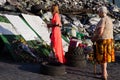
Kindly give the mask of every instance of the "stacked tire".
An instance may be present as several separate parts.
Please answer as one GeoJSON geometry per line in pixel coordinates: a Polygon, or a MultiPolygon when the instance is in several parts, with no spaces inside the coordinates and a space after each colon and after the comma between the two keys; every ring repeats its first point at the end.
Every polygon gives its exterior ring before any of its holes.
{"type": "Polygon", "coordinates": [[[69,50],[68,51],[65,55],[66,59],[66,63],[68,66],[77,67],[84,68],[86,65],[86,60],[83,49],[82,47],[75,47],[69,46],[69,50]]]}

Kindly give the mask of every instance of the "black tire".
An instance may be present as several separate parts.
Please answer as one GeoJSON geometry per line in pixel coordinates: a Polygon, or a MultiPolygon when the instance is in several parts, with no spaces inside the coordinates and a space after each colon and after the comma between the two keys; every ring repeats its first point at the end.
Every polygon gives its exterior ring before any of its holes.
{"type": "Polygon", "coordinates": [[[66,64],[69,66],[75,67],[84,68],[86,67],[86,60],[69,60],[66,64]]]}
{"type": "Polygon", "coordinates": [[[69,47],[68,53],[72,55],[84,55],[84,49],[80,47],[75,47],[77,48],[71,47],[69,47]]]}
{"type": "Polygon", "coordinates": [[[44,63],[46,64],[42,63],[41,68],[41,73],[46,75],[57,76],[64,75],[66,71],[65,70],[65,66],[59,63],[44,63]]]}
{"type": "Polygon", "coordinates": [[[70,66],[77,67],[81,67],[81,68],[86,66],[86,60],[85,55],[83,49],[84,48],[79,47],[73,48],[75,47],[69,47],[70,50],[65,54],[66,62],[67,65],[70,66]]]}
{"type": "Polygon", "coordinates": [[[84,60],[85,59],[85,55],[83,54],[79,55],[75,55],[67,54],[65,56],[66,60],[84,60]]]}
{"type": "Polygon", "coordinates": [[[84,60],[85,59],[85,55],[83,49],[84,48],[77,47],[75,48],[71,48],[71,50],[70,50],[65,54],[66,60],[70,60],[68,59],[73,60],[84,60]]]}
{"type": "Polygon", "coordinates": [[[77,55],[83,55],[84,53],[84,52],[83,48],[80,47],[76,47],[74,50],[74,54],[77,55]]]}

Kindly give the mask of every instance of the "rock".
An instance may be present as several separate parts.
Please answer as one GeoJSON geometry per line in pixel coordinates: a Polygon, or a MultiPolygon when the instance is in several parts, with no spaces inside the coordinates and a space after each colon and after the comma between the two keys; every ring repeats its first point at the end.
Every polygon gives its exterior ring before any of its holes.
{"type": "Polygon", "coordinates": [[[116,34],[114,39],[116,40],[120,40],[120,34],[116,34]]]}
{"type": "Polygon", "coordinates": [[[17,5],[20,5],[20,3],[16,0],[7,0],[7,2],[11,5],[15,5],[13,6],[17,5]]]}
{"type": "Polygon", "coordinates": [[[6,0],[0,0],[0,6],[5,4],[6,2],[6,0]]]}
{"type": "Polygon", "coordinates": [[[14,7],[16,6],[9,5],[5,5],[7,6],[4,6],[4,10],[11,11],[17,12],[16,11],[18,10],[14,7]]]}

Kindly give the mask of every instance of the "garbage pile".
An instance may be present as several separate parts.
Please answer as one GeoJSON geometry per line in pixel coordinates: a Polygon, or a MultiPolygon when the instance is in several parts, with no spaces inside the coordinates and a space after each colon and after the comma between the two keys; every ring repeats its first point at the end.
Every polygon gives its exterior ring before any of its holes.
{"type": "Polygon", "coordinates": [[[51,4],[56,3],[58,3],[60,7],[61,17],[62,22],[63,26],[61,30],[63,35],[69,39],[71,37],[76,37],[81,40],[86,38],[84,37],[87,36],[89,37],[92,36],[94,30],[96,26],[96,25],[100,19],[99,18],[97,14],[97,10],[99,6],[104,5],[108,8],[109,12],[108,16],[109,15],[112,18],[114,26],[114,36],[115,40],[119,41],[120,40],[119,36],[120,38],[119,32],[120,34],[120,9],[115,5],[114,5],[107,0],[31,0],[33,1],[29,0],[1,0],[0,2],[0,6],[1,14],[4,11],[12,11],[16,13],[29,13],[38,15],[45,21],[50,21],[50,20],[52,17],[51,13],[49,11],[51,8],[51,4]]]}

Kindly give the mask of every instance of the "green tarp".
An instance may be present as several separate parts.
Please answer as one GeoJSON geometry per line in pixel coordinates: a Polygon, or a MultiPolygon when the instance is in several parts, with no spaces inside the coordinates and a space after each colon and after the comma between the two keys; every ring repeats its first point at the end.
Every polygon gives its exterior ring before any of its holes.
{"type": "MultiPolygon", "coordinates": [[[[48,45],[44,45],[44,44],[39,42],[36,40],[32,40],[26,41],[23,37],[22,35],[18,35],[10,34],[11,35],[7,34],[9,35],[3,34],[2,35],[1,33],[0,38],[3,43],[1,44],[4,44],[0,46],[3,47],[4,47],[7,52],[7,53],[4,52],[4,50],[0,52],[3,52],[0,54],[2,54],[6,55],[7,58],[7,55],[6,54],[10,54],[11,55],[13,60],[16,61],[21,61],[28,62],[35,61],[35,59],[31,56],[25,52],[20,50],[21,49],[18,49],[19,44],[15,43],[12,43],[16,40],[20,40],[21,39],[25,41],[37,56],[37,57],[41,58],[40,57],[42,58],[44,55],[44,57],[48,57],[49,54],[51,49],[50,48],[48,45]]],[[[0,22],[10,23],[8,19],[6,17],[0,16],[0,22]]],[[[29,26],[27,23],[28,27],[29,27],[29,26]]],[[[13,26],[14,28],[14,25],[13,26]]]]}

